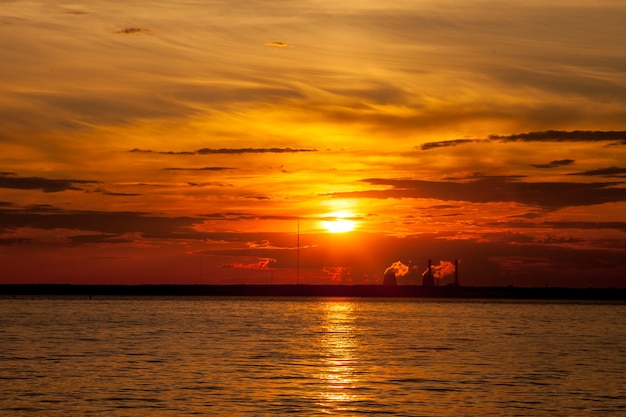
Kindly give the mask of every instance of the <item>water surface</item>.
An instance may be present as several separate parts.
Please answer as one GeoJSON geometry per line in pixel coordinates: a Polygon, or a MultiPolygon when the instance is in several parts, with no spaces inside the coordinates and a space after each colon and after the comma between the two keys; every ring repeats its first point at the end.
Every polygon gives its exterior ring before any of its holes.
{"type": "Polygon", "coordinates": [[[626,304],[600,303],[386,299],[290,298],[176,298],[150,297],[83,299],[59,298],[0,299],[0,415],[107,415],[118,416],[265,415],[294,414],[309,415],[480,416],[626,415],[626,304]]]}

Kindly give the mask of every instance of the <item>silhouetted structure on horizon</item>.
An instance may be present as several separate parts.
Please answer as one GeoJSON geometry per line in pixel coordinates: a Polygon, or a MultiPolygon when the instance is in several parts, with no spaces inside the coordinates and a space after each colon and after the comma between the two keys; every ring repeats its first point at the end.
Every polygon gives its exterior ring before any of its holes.
{"type": "Polygon", "coordinates": [[[396,276],[394,271],[393,270],[389,270],[384,274],[383,285],[386,286],[396,286],[397,284],[396,276]]]}
{"type": "Polygon", "coordinates": [[[242,284],[224,285],[195,285],[191,284],[147,285],[96,285],[74,284],[0,284],[0,299],[59,296],[72,298],[81,297],[97,299],[101,297],[141,297],[150,296],[167,297],[190,296],[219,296],[240,296],[335,297],[393,297],[487,299],[593,300],[613,300],[626,306],[626,288],[565,288],[549,287],[529,288],[509,286],[505,287],[441,286],[428,288],[417,285],[384,286],[380,285],[309,285],[305,284],[263,285],[246,285],[242,284]]]}
{"type": "Polygon", "coordinates": [[[423,276],[423,280],[422,285],[424,287],[434,287],[435,285],[434,278],[432,272],[432,263],[430,258],[428,261],[428,268],[426,272],[423,276]]]}

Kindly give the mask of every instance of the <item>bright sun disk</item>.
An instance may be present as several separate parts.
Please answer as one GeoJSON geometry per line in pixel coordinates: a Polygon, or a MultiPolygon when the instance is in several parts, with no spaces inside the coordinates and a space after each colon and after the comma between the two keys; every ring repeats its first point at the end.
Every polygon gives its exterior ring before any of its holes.
{"type": "Polygon", "coordinates": [[[330,221],[322,221],[322,226],[332,233],[341,233],[348,232],[353,230],[355,226],[355,221],[340,218],[335,220],[330,221]]]}

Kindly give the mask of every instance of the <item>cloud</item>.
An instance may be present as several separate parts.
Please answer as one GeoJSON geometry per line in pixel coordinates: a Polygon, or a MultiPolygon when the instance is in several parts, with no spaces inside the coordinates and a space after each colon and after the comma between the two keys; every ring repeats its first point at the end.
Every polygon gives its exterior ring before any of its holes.
{"type": "Polygon", "coordinates": [[[615,178],[626,178],[626,168],[620,167],[610,167],[608,168],[603,168],[599,169],[567,174],[569,175],[592,176],[617,177],[615,178]]]}
{"type": "MultiPolygon", "coordinates": [[[[99,232],[111,235],[120,235],[128,233],[139,233],[145,236],[152,236],[157,235],[161,237],[175,239],[183,235],[187,238],[193,230],[192,226],[203,222],[201,218],[181,217],[173,217],[157,216],[139,212],[110,212],[98,211],[66,210],[50,206],[36,206],[0,208],[0,230],[14,230],[20,228],[32,228],[48,230],[57,229],[66,229],[99,232]]],[[[202,238],[197,234],[195,238],[202,238]]]]}
{"type": "Polygon", "coordinates": [[[348,284],[353,283],[352,272],[352,268],[348,267],[324,267],[321,272],[327,275],[329,281],[333,283],[339,283],[348,284]]]}
{"type": "MultiPolygon", "coordinates": [[[[235,211],[231,212],[227,212],[219,213],[221,212],[206,214],[202,215],[202,217],[207,218],[211,220],[226,220],[230,221],[249,220],[271,220],[292,221],[296,221],[304,218],[301,216],[277,215],[259,215],[252,213],[242,212],[238,212],[235,211]]],[[[250,197],[253,198],[258,198],[256,197],[250,197]]]]}
{"type": "MultiPolygon", "coordinates": [[[[295,148],[287,147],[283,148],[273,147],[271,148],[202,148],[195,151],[161,151],[145,150],[137,148],[132,149],[127,152],[136,153],[151,153],[167,155],[196,155],[219,154],[246,154],[269,153],[289,153],[312,152],[317,152],[317,149],[311,148],[295,148]]],[[[225,168],[229,170],[233,168],[225,168]]]]}
{"type": "Polygon", "coordinates": [[[81,10],[67,10],[63,12],[64,14],[77,15],[85,15],[89,14],[85,11],[81,10]]]}
{"type": "Polygon", "coordinates": [[[287,43],[279,41],[272,41],[271,42],[267,42],[263,45],[270,47],[281,48],[287,47],[288,45],[287,43]]]}
{"type": "Polygon", "coordinates": [[[240,262],[227,264],[220,267],[224,269],[231,268],[237,269],[260,270],[269,270],[273,264],[274,264],[278,261],[273,258],[258,258],[255,262],[245,263],[240,262]]]}
{"type": "Polygon", "coordinates": [[[620,230],[626,233],[626,222],[600,222],[578,221],[557,221],[553,222],[546,222],[542,223],[543,226],[552,228],[565,229],[611,229],[620,230]]]}
{"type": "MultiPolygon", "coordinates": [[[[47,15],[38,16],[47,24],[35,25],[26,36],[7,37],[7,47],[19,39],[16,49],[25,51],[7,73],[19,74],[24,67],[33,70],[14,79],[31,82],[46,80],[46,92],[36,99],[49,107],[36,107],[29,114],[45,115],[52,108],[69,110],[55,119],[61,121],[88,118],[91,123],[115,123],[171,116],[189,117],[198,114],[198,101],[203,109],[225,103],[241,108],[239,103],[276,103],[259,94],[250,99],[248,86],[270,87],[278,83],[285,86],[283,94],[301,92],[305,100],[295,104],[303,109],[303,117],[310,116],[308,106],[312,88],[325,92],[336,91],[348,83],[353,90],[334,97],[361,103],[370,97],[380,103],[405,104],[399,97],[376,96],[366,92],[367,86],[385,83],[396,85],[401,97],[416,97],[405,109],[419,114],[424,102],[451,102],[467,96],[461,107],[471,110],[456,113],[453,105],[443,114],[427,110],[406,124],[410,130],[435,118],[435,125],[447,118],[485,120],[492,114],[497,118],[508,111],[498,104],[515,103],[504,117],[510,120],[519,120],[516,109],[520,103],[541,112],[551,106],[558,108],[570,107],[570,92],[589,94],[591,99],[583,104],[605,104],[584,109],[576,101],[571,104],[582,112],[609,112],[613,116],[623,110],[622,60],[619,52],[620,26],[616,21],[622,14],[622,8],[617,6],[592,8],[594,19],[589,18],[588,6],[560,7],[526,4],[517,8],[514,19],[501,5],[483,11],[474,1],[455,5],[456,14],[451,15],[423,2],[411,2],[385,10],[384,17],[376,7],[357,5],[328,5],[323,14],[308,1],[280,8],[282,12],[250,11],[254,6],[217,7],[210,16],[203,12],[201,4],[186,4],[184,8],[173,4],[158,9],[168,19],[158,19],[160,30],[168,33],[168,42],[145,46],[130,53],[111,53],[113,45],[89,41],[89,36],[75,36],[77,32],[65,30],[47,15]],[[258,32],[275,33],[277,27],[286,36],[296,35],[303,54],[294,62],[276,62],[275,57],[265,60],[251,54],[261,46],[281,49],[289,44],[280,40],[258,40],[258,32]],[[554,96],[536,95],[526,87],[541,88],[555,86],[560,94],[554,96]],[[79,83],[69,87],[65,67],[73,67],[79,83]],[[81,56],[81,65],[67,66],[74,56],[81,56]],[[511,94],[501,101],[489,90],[511,94]],[[212,39],[210,48],[197,48],[205,39],[212,39]],[[548,16],[559,16],[546,26],[542,20],[548,16]],[[38,39],[54,39],[55,49],[38,39]],[[228,24],[234,17],[239,22],[235,31],[228,24]],[[215,92],[215,86],[222,84],[226,93],[215,92]],[[59,74],[59,79],[44,77],[44,73],[59,74]],[[53,95],[68,96],[69,101],[54,99],[53,95]],[[49,60],[53,53],[64,55],[61,59],[49,60]],[[186,80],[172,87],[174,78],[186,80]],[[206,74],[198,83],[194,74],[206,74]],[[212,86],[204,81],[208,79],[216,80],[212,86]],[[239,71],[248,65],[255,70],[239,71]],[[115,86],[111,92],[102,86],[115,86]],[[153,62],[148,71],[146,62],[153,62]]],[[[112,28],[121,36],[139,36],[150,31],[150,13],[126,17],[129,24],[112,28]]],[[[106,19],[115,9],[111,4],[100,13],[91,13],[89,19],[106,19]]],[[[334,98],[325,96],[315,98],[328,103],[334,98]]],[[[366,123],[371,114],[363,114],[361,120],[366,123]]],[[[25,91],[25,83],[14,90],[25,91]]],[[[388,125],[392,127],[396,121],[391,118],[388,125]]],[[[103,20],[96,25],[110,24],[103,20]]]]}
{"type": "Polygon", "coordinates": [[[295,148],[288,147],[284,148],[221,148],[219,149],[203,148],[196,151],[197,154],[236,154],[259,153],[288,153],[311,152],[316,152],[316,149],[304,148],[295,148]]]}
{"type": "Polygon", "coordinates": [[[611,202],[626,202],[626,188],[618,187],[623,183],[617,182],[587,183],[555,182],[528,182],[520,181],[518,177],[494,176],[485,176],[467,181],[432,181],[405,179],[386,179],[374,178],[361,180],[367,184],[392,187],[390,189],[334,193],[330,194],[336,197],[351,198],[369,198],[384,199],[391,198],[400,199],[405,198],[436,199],[444,201],[463,201],[475,203],[502,202],[513,202],[526,205],[554,209],[572,206],[579,206],[599,204],[611,202]]]}
{"type": "Polygon", "coordinates": [[[488,136],[490,140],[496,140],[502,142],[597,142],[614,141],[626,145],[626,131],[544,131],[515,134],[506,136],[492,135],[488,136]]]}
{"type": "Polygon", "coordinates": [[[442,147],[449,147],[461,145],[471,143],[475,143],[488,142],[488,140],[480,139],[454,139],[456,140],[451,140],[435,142],[429,142],[421,145],[419,148],[424,151],[442,147]]]}
{"type": "Polygon", "coordinates": [[[40,177],[17,177],[16,174],[8,172],[2,172],[0,175],[0,188],[30,190],[40,190],[46,193],[50,193],[66,191],[77,191],[83,190],[75,185],[77,184],[96,184],[101,183],[100,181],[68,179],[51,179],[40,177]]]}
{"type": "Polygon", "coordinates": [[[142,27],[129,27],[125,28],[115,32],[115,33],[120,34],[131,34],[148,33],[152,32],[150,29],[142,27]]]}
{"type": "Polygon", "coordinates": [[[141,196],[144,194],[134,193],[129,193],[115,192],[103,190],[99,192],[101,192],[105,195],[112,196],[128,196],[133,197],[137,196],[141,196]]]}
{"type": "Polygon", "coordinates": [[[430,206],[429,209],[435,209],[439,210],[444,209],[460,209],[463,207],[459,205],[443,204],[438,205],[430,206]]]}
{"type": "Polygon", "coordinates": [[[203,215],[203,217],[213,220],[245,220],[256,219],[256,216],[247,213],[239,212],[227,212],[223,213],[211,213],[203,215]]]}
{"type": "Polygon", "coordinates": [[[0,246],[26,245],[32,243],[32,239],[28,238],[0,238],[0,246]]]}
{"type": "Polygon", "coordinates": [[[167,168],[163,168],[163,170],[170,171],[220,171],[233,170],[237,168],[227,167],[216,166],[212,166],[210,167],[191,168],[173,167],[167,168]]]}
{"type": "Polygon", "coordinates": [[[79,235],[69,236],[69,240],[74,243],[79,244],[107,244],[128,243],[132,243],[134,240],[119,237],[115,234],[92,234],[88,235],[79,235]]]}
{"type": "Polygon", "coordinates": [[[127,152],[134,153],[144,153],[148,154],[152,153],[170,155],[193,155],[197,152],[187,151],[175,152],[171,151],[167,151],[163,152],[159,151],[147,150],[136,148],[130,150],[127,152]]]}
{"type": "Polygon", "coordinates": [[[555,131],[551,130],[508,135],[509,136],[491,135],[485,139],[459,139],[435,142],[429,142],[422,144],[419,148],[423,151],[434,149],[442,147],[455,146],[471,143],[481,143],[498,142],[502,143],[525,142],[555,142],[559,143],[568,142],[588,142],[592,143],[599,142],[611,142],[621,145],[626,145],[626,131],[555,131]]]}
{"type": "Polygon", "coordinates": [[[21,207],[10,204],[5,206],[0,205],[0,232],[8,233],[24,228],[47,230],[62,230],[88,232],[83,235],[92,237],[73,238],[71,233],[67,238],[76,243],[88,243],[88,241],[105,241],[111,243],[123,243],[124,235],[135,234],[138,238],[149,239],[160,239],[180,241],[197,241],[231,243],[244,243],[254,246],[255,250],[265,251],[278,247],[288,247],[293,241],[293,233],[261,232],[257,233],[231,232],[207,232],[198,230],[198,227],[207,221],[219,220],[224,221],[276,220],[296,221],[298,217],[293,216],[265,216],[239,212],[214,213],[196,217],[174,216],[161,216],[143,212],[119,211],[109,211],[68,210],[48,205],[33,205],[21,207]],[[255,242],[266,242],[256,246],[255,242]]]}
{"type": "Polygon", "coordinates": [[[200,183],[194,182],[188,182],[187,184],[192,187],[220,187],[233,186],[233,184],[222,183],[212,182],[204,182],[200,183]]]}
{"type": "Polygon", "coordinates": [[[249,199],[263,200],[267,200],[272,199],[268,196],[262,195],[249,195],[243,197],[249,199]]]}
{"type": "Polygon", "coordinates": [[[533,167],[543,169],[548,169],[557,167],[562,166],[569,165],[575,162],[574,160],[568,159],[565,159],[561,160],[554,160],[549,163],[545,164],[532,164],[533,167]]]}
{"type": "Polygon", "coordinates": [[[91,191],[86,191],[89,193],[100,193],[104,195],[113,196],[130,196],[132,197],[141,196],[144,194],[132,193],[113,192],[102,188],[97,188],[91,191]]]}

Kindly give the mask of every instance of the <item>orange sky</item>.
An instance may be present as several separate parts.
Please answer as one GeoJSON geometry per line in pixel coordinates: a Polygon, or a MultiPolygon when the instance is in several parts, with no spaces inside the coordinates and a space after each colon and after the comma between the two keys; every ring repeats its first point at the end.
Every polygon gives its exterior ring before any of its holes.
{"type": "Polygon", "coordinates": [[[69,4],[44,0],[37,2],[3,1],[0,17],[0,283],[35,282],[128,283],[296,283],[298,223],[300,232],[300,283],[381,283],[384,270],[397,260],[413,268],[399,283],[418,283],[430,257],[436,263],[461,259],[461,282],[470,285],[626,286],[626,4],[617,0],[547,2],[543,1],[309,1],[285,2],[202,0],[123,3],[93,0],[69,4]]]}

